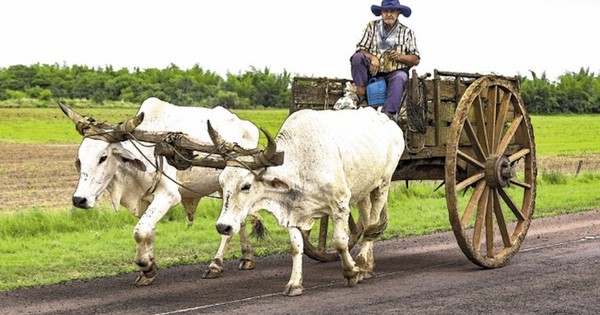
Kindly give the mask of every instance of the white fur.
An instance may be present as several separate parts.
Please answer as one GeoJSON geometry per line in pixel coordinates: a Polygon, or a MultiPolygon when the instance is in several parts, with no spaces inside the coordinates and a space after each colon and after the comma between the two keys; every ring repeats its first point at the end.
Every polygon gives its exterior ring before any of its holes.
{"type": "MultiPolygon", "coordinates": [[[[151,284],[154,278],[150,270],[155,267],[153,248],[156,224],[170,209],[182,201],[190,224],[193,221],[197,205],[202,197],[221,191],[218,181],[219,170],[210,168],[194,167],[180,172],[164,161],[164,173],[156,184],[156,170],[154,166],[154,148],[137,144],[137,148],[129,141],[110,144],[102,141],[85,138],[79,147],[77,164],[80,170],[80,178],[73,199],[75,205],[81,208],[92,208],[104,192],[108,192],[110,201],[115,209],[123,206],[140,219],[134,229],[134,235],[137,245],[135,262],[139,265],[143,275],[136,281],[140,285],[151,284]],[[191,191],[171,181],[168,177],[176,180],[191,191]]],[[[228,141],[235,142],[245,148],[256,148],[258,144],[258,129],[251,122],[240,120],[236,115],[221,107],[210,109],[206,108],[177,106],[154,98],[148,98],[141,106],[137,113],[144,113],[144,119],[137,129],[160,132],[164,131],[183,132],[207,144],[212,144],[207,131],[207,121],[210,120],[213,127],[228,141]]],[[[222,260],[228,238],[222,238],[223,243],[213,261],[222,260]]]]}
{"type": "Polygon", "coordinates": [[[372,241],[365,241],[360,254],[367,265],[356,266],[348,251],[348,220],[351,204],[357,204],[360,210],[360,219],[364,227],[375,226],[386,209],[387,198],[392,176],[397,166],[404,149],[404,141],[401,129],[384,115],[371,108],[362,108],[357,110],[331,111],[302,110],[294,113],[285,121],[276,139],[277,150],[285,153],[285,160],[282,166],[268,167],[260,179],[244,168],[226,167],[219,177],[224,196],[222,212],[217,222],[218,231],[236,232],[240,223],[246,216],[263,208],[273,214],[281,226],[288,227],[292,244],[293,270],[284,294],[297,295],[302,293],[302,259],[303,245],[300,230],[309,230],[317,218],[328,215],[332,218],[334,230],[333,242],[341,257],[345,276],[351,286],[373,270],[372,241]]]}

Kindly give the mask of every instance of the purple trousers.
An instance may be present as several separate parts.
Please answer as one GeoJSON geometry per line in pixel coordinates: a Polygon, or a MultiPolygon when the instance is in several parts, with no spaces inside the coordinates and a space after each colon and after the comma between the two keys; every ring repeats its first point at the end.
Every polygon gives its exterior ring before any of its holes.
{"type": "MultiPolygon", "coordinates": [[[[408,72],[403,70],[398,70],[387,73],[378,73],[376,77],[384,77],[387,83],[386,99],[381,112],[395,113],[399,112],[406,83],[408,79],[408,72]]],[[[356,86],[366,87],[370,78],[372,77],[369,70],[370,64],[370,60],[363,54],[359,52],[355,52],[350,59],[351,65],[351,72],[352,78],[356,86]]]]}

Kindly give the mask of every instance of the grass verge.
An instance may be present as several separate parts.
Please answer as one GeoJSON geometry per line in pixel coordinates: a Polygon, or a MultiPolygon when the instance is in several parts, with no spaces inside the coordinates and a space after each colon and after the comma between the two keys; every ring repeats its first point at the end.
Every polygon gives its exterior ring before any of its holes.
{"type": "MultiPolygon", "coordinates": [[[[37,209],[0,214],[0,291],[32,286],[132,272],[138,270],[133,261],[135,253],[135,243],[131,234],[137,220],[125,210],[116,213],[107,207],[91,210],[68,210],[52,213],[37,209]]],[[[188,264],[204,264],[210,261],[217,249],[220,238],[213,227],[221,206],[221,200],[205,198],[201,203],[195,223],[192,227],[187,228],[183,209],[179,206],[170,211],[157,226],[155,253],[159,267],[188,264]]],[[[403,182],[395,184],[390,194],[388,227],[384,235],[384,239],[426,234],[450,230],[443,189],[434,192],[437,182],[417,182],[410,184],[407,189],[403,182]]],[[[539,176],[535,218],[600,208],[600,197],[596,194],[600,189],[600,173],[582,173],[577,176],[546,173],[539,176]]],[[[270,233],[264,241],[252,241],[256,253],[261,256],[289,251],[289,237],[286,230],[278,226],[271,216],[263,215],[270,233]]],[[[240,256],[239,238],[235,236],[226,259],[236,259],[240,256]]]]}

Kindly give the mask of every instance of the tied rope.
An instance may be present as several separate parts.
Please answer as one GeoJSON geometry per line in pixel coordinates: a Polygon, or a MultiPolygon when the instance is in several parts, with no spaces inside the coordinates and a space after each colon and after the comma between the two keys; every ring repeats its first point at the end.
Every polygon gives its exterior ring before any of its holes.
{"type": "Polygon", "coordinates": [[[418,78],[418,84],[416,102],[414,97],[409,97],[407,100],[407,120],[408,126],[410,131],[425,134],[427,127],[428,123],[427,116],[427,93],[428,93],[424,78],[418,78]]]}
{"type": "MultiPolygon", "coordinates": [[[[156,144],[152,145],[145,144],[134,136],[132,133],[128,132],[104,131],[91,134],[87,131],[83,138],[90,138],[98,140],[119,139],[119,137],[115,137],[114,134],[124,135],[127,139],[147,162],[155,169],[156,173],[153,179],[153,183],[149,189],[147,190],[142,198],[144,198],[155,192],[158,182],[163,176],[179,186],[197,195],[202,195],[193,189],[182,184],[163,172],[164,163],[163,162],[162,156],[155,156],[154,162],[142,152],[138,145],[145,147],[156,147],[156,144]]],[[[85,121],[83,124],[77,123],[77,130],[80,131],[80,125],[82,125],[81,131],[91,128],[89,126],[85,126],[85,121]]],[[[179,155],[183,159],[187,159],[173,148],[175,153],[179,155]]],[[[94,122],[94,119],[88,119],[88,122],[94,122]]],[[[166,145],[168,145],[172,147],[171,143],[166,145]]],[[[98,130],[96,127],[92,129],[98,130]]]]}

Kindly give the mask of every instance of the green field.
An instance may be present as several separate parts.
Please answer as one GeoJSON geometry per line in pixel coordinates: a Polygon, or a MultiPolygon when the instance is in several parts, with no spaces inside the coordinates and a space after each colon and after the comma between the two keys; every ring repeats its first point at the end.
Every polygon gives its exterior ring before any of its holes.
{"type": "MultiPolygon", "coordinates": [[[[81,137],[75,130],[73,123],[64,115],[57,105],[56,108],[0,108],[0,142],[15,143],[41,143],[64,144],[77,144],[81,142],[81,137]]],[[[290,112],[286,109],[278,109],[274,110],[238,110],[234,111],[240,118],[252,121],[258,126],[264,128],[273,135],[277,133],[281,124],[290,112]]],[[[74,108],[78,113],[112,123],[117,123],[136,115],[137,109],[129,108],[125,109],[87,108],[74,108]]],[[[262,134],[259,142],[266,144],[266,140],[262,134]]]]}
{"type": "MultiPolygon", "coordinates": [[[[537,152],[537,156],[549,156],[595,154],[600,154],[600,115],[559,115],[555,116],[531,116],[534,132],[537,152]]],[[[71,121],[67,119],[58,107],[54,108],[0,108],[0,142],[21,143],[69,143],[76,144],[81,141],[80,135],[74,131],[74,127],[71,121]]],[[[279,109],[277,110],[233,110],[240,118],[250,120],[258,126],[264,128],[273,135],[277,133],[283,121],[288,115],[288,109],[279,109]]],[[[108,109],[90,108],[75,108],[79,113],[109,122],[116,123],[135,115],[137,109],[131,108],[124,109],[116,108],[108,109]]],[[[261,133],[261,144],[265,144],[265,138],[261,133]]]]}
{"type": "MultiPolygon", "coordinates": [[[[124,209],[116,213],[106,206],[91,210],[67,209],[56,212],[43,209],[25,209],[0,214],[0,291],[23,287],[137,271],[137,267],[132,263],[135,251],[132,230],[137,221],[124,209]]],[[[195,225],[187,228],[183,208],[179,206],[169,212],[157,226],[155,252],[159,268],[180,264],[206,264],[215,253],[220,239],[213,226],[221,205],[221,200],[206,198],[201,201],[195,225]]],[[[401,237],[450,230],[443,188],[434,192],[437,182],[412,182],[407,189],[403,182],[395,184],[390,194],[390,217],[384,238],[401,237]]],[[[531,118],[534,128],[538,157],[547,157],[569,155],[600,154],[600,115],[583,115],[579,116],[536,116],[531,118]]],[[[548,171],[539,174],[535,217],[540,217],[600,208],[600,173],[583,173],[576,176],[548,171]]],[[[0,142],[21,143],[79,143],[81,139],[70,122],[58,108],[54,109],[0,108],[0,142]]],[[[264,214],[270,233],[266,240],[252,242],[259,256],[290,251],[287,231],[277,226],[271,217],[264,214]]],[[[250,120],[274,135],[287,115],[287,110],[245,110],[235,112],[242,118],[250,120]]],[[[116,123],[133,115],[136,109],[87,109],[76,109],[82,114],[116,123]]],[[[227,259],[239,258],[239,238],[235,236],[227,259]]],[[[264,146],[264,135],[260,139],[264,146]]]]}
{"type": "Polygon", "coordinates": [[[534,130],[537,153],[538,156],[582,155],[583,154],[600,154],[600,115],[559,115],[555,116],[532,116],[531,120],[534,130]]]}

